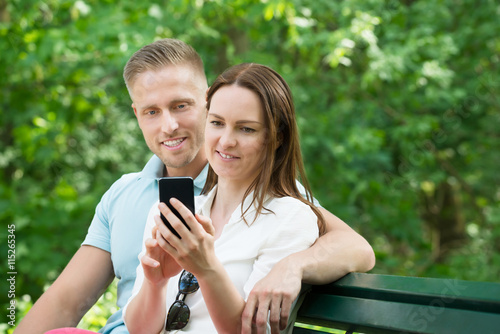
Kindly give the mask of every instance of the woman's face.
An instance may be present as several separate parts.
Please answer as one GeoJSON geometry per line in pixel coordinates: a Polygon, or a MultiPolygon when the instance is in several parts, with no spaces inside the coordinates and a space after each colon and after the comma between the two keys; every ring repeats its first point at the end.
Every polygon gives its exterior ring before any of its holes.
{"type": "Polygon", "coordinates": [[[247,88],[231,85],[224,86],[213,94],[208,115],[205,132],[205,143],[207,157],[211,166],[219,178],[219,182],[226,180],[237,181],[243,186],[249,186],[259,173],[266,154],[267,129],[261,104],[257,95],[247,88]]]}

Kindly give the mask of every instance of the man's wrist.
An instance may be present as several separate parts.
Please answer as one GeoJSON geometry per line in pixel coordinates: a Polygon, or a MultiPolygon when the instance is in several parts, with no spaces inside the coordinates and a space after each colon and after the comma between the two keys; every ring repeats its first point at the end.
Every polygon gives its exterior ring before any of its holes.
{"type": "Polygon", "coordinates": [[[288,277],[292,276],[302,281],[304,272],[303,261],[301,257],[300,257],[298,253],[295,253],[288,256],[283,259],[275,266],[277,270],[279,270],[284,273],[287,273],[288,277]]]}

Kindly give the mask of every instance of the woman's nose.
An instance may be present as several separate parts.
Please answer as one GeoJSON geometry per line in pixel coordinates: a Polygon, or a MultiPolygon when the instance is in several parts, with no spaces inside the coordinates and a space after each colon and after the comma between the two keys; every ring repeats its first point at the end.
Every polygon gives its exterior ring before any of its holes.
{"type": "Polygon", "coordinates": [[[220,139],[220,143],[223,148],[234,147],[236,144],[236,139],[234,135],[231,130],[225,130],[220,139]]]}

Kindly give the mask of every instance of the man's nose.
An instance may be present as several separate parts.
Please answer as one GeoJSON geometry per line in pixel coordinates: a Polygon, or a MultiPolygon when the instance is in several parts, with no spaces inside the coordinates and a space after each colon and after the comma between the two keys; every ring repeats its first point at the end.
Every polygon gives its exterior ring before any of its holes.
{"type": "Polygon", "coordinates": [[[163,111],[163,116],[161,120],[162,124],[162,131],[168,134],[173,134],[179,127],[178,121],[176,116],[172,115],[173,114],[168,111],[164,112],[163,111]]]}

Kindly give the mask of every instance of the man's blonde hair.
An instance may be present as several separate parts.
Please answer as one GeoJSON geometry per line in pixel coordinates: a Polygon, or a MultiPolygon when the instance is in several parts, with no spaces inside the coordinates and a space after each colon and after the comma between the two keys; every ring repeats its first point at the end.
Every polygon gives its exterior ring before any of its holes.
{"type": "Polygon", "coordinates": [[[169,65],[186,65],[191,66],[194,71],[206,80],[203,63],[201,58],[194,48],[182,41],[175,39],[166,38],[154,42],[143,47],[134,53],[125,66],[123,75],[127,88],[130,92],[131,87],[140,74],[150,70],[157,71],[169,65]]]}

